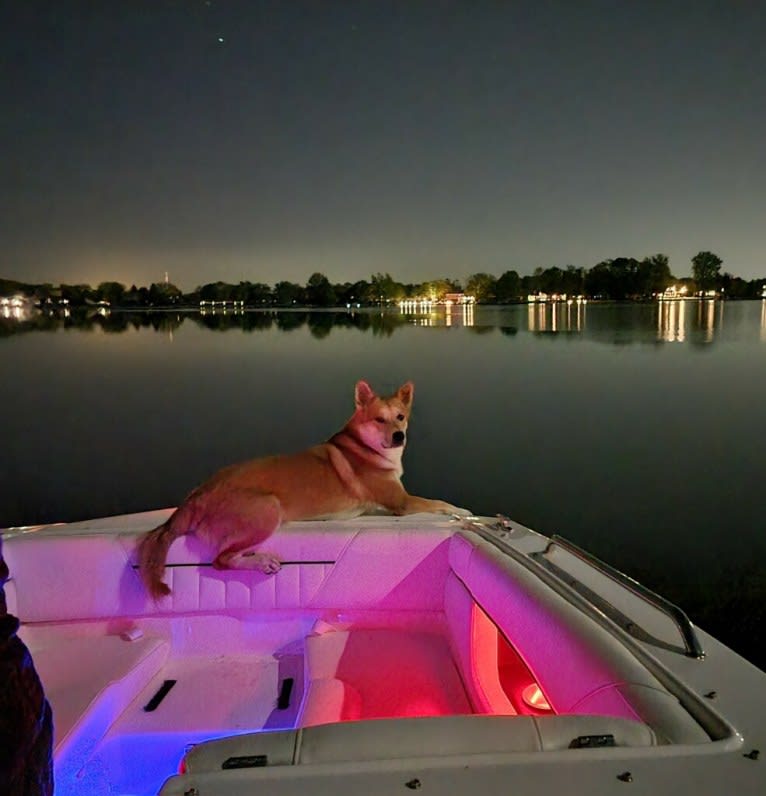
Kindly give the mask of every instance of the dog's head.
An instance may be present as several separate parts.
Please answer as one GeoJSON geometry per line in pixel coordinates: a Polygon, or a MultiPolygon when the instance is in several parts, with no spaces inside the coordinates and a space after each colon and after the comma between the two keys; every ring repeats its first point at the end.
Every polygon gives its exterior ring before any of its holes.
{"type": "Polygon", "coordinates": [[[378,396],[366,381],[359,381],[355,388],[355,398],[356,410],[353,420],[357,432],[366,445],[388,456],[392,452],[401,452],[406,444],[406,432],[415,388],[411,382],[404,383],[393,395],[386,397],[378,396]]]}

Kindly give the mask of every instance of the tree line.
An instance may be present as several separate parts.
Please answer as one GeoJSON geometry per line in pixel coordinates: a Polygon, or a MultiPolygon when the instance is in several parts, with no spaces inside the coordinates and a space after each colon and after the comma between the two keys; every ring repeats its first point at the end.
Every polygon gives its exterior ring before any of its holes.
{"type": "Polygon", "coordinates": [[[186,294],[171,282],[157,282],[147,286],[128,286],[115,281],[103,281],[95,287],[85,284],[30,284],[0,278],[0,297],[20,293],[39,305],[92,305],[101,303],[116,307],[198,306],[200,302],[240,302],[247,307],[340,306],[373,306],[423,297],[439,300],[449,293],[462,292],[474,296],[479,303],[503,304],[524,301],[528,295],[540,293],[617,300],[646,300],[674,285],[686,287],[688,295],[701,291],[715,290],[730,298],[758,298],[766,284],[766,279],[746,280],[721,270],[723,262],[715,253],[703,251],[691,258],[691,277],[676,278],[671,272],[668,257],[662,253],[641,259],[622,257],[603,261],[588,269],[573,266],[538,268],[531,274],[523,276],[511,268],[498,276],[484,272],[474,273],[462,281],[447,277],[419,283],[400,283],[388,273],[374,273],[370,279],[332,284],[326,275],[316,271],[303,285],[288,281],[279,281],[272,286],[261,282],[241,281],[235,284],[220,281],[203,284],[186,294]]]}

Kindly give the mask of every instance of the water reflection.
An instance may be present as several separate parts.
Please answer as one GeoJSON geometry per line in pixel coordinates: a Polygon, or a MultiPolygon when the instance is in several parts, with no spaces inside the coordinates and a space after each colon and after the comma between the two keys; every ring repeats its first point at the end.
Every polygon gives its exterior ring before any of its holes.
{"type": "Polygon", "coordinates": [[[390,336],[399,329],[412,326],[468,329],[477,334],[497,332],[514,337],[519,331],[551,339],[575,337],[610,345],[682,343],[706,348],[725,336],[729,339],[747,338],[766,343],[766,299],[757,302],[684,299],[673,299],[649,303],[604,304],[580,301],[539,302],[501,307],[477,306],[473,303],[403,307],[394,309],[302,310],[252,310],[228,307],[206,308],[202,311],[114,311],[104,307],[94,307],[80,310],[64,308],[55,312],[23,307],[0,307],[0,338],[26,332],[77,329],[87,332],[115,334],[147,329],[166,334],[172,340],[173,333],[185,324],[219,332],[237,332],[252,333],[271,330],[288,333],[305,328],[315,339],[325,339],[337,329],[352,329],[377,335],[390,336]]]}
{"type": "Polygon", "coordinates": [[[697,302],[697,327],[702,333],[704,342],[709,343],[713,341],[716,323],[716,300],[708,299],[706,300],[697,302]]]}
{"type": "Polygon", "coordinates": [[[685,318],[686,302],[683,298],[658,301],[657,324],[657,339],[666,342],[683,342],[685,338],[685,318]]]}
{"type": "Polygon", "coordinates": [[[214,331],[225,331],[238,330],[249,333],[274,329],[288,333],[306,327],[314,338],[323,339],[330,335],[334,329],[354,329],[375,335],[390,336],[398,326],[403,325],[407,322],[397,314],[388,312],[355,310],[347,311],[274,310],[264,311],[233,311],[197,313],[189,313],[181,317],[190,322],[214,331]]]}
{"type": "Polygon", "coordinates": [[[473,301],[467,302],[453,302],[439,303],[428,300],[412,300],[400,302],[399,311],[401,316],[408,319],[411,324],[424,327],[454,326],[471,327],[475,326],[476,305],[473,301]]]}
{"type": "Polygon", "coordinates": [[[469,327],[475,326],[475,303],[466,303],[465,304],[455,305],[451,304],[447,306],[445,321],[447,326],[458,325],[469,327]]]}
{"type": "Polygon", "coordinates": [[[548,333],[576,333],[583,332],[585,327],[585,317],[587,302],[580,299],[563,302],[536,302],[527,304],[527,324],[529,332],[548,333]]]}

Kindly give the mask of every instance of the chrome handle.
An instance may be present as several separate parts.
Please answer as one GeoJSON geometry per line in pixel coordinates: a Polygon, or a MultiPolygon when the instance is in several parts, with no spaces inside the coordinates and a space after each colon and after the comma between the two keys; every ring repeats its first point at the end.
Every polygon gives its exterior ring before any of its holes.
{"type": "MultiPolygon", "coordinates": [[[[706,656],[695,632],[693,625],[683,610],[662,596],[657,594],[646,587],[572,542],[558,535],[552,535],[545,551],[531,555],[539,561],[556,545],[608,577],[616,583],[669,617],[676,626],[684,642],[685,654],[690,657],[701,659],[706,656]]],[[[561,569],[547,560],[544,565],[551,568],[561,569]]]]}

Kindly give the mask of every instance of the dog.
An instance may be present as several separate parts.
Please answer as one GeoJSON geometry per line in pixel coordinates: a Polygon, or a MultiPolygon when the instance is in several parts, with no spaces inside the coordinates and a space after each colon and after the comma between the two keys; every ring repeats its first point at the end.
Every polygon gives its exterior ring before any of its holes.
{"type": "Polygon", "coordinates": [[[430,512],[467,516],[470,512],[443,501],[409,495],[401,483],[403,454],[415,387],[408,381],[389,397],[378,396],[365,380],[355,384],[355,411],[343,428],[326,442],[299,453],[262,458],[226,467],[192,491],[166,522],[143,536],[138,547],[139,568],[148,592],[157,600],[171,592],[162,579],[168,550],[174,538],[191,532],[218,550],[212,566],[219,569],[259,569],[268,575],[280,570],[279,558],[268,552],[254,552],[252,548],[266,540],[284,523],[298,520],[347,519],[381,509],[396,515],[430,512]]]}

